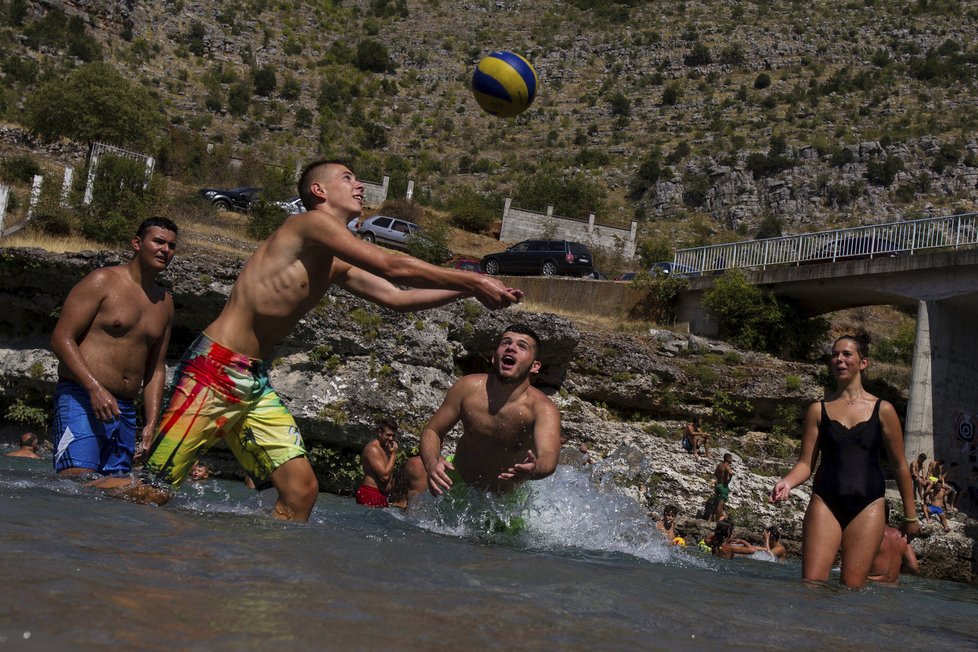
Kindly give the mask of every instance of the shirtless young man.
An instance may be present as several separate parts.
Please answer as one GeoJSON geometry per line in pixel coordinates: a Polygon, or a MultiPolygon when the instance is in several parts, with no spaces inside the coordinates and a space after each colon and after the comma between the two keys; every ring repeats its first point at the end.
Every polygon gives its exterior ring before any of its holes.
{"type": "Polygon", "coordinates": [[[374,507],[389,507],[388,499],[393,483],[393,473],[396,462],[398,446],[396,439],[398,424],[390,418],[384,418],[378,425],[375,438],[364,447],[361,457],[364,478],[356,494],[356,503],[374,507]]]}
{"type": "Polygon", "coordinates": [[[492,371],[487,374],[470,374],[459,379],[449,390],[442,404],[423,429],[421,436],[420,455],[426,470],[429,492],[439,496],[453,487],[452,470],[466,485],[499,494],[510,492],[524,481],[542,479],[552,474],[556,468],[560,446],[560,413],[550,399],[530,384],[530,375],[540,369],[540,344],[538,336],[528,327],[510,326],[503,333],[492,358],[492,371]],[[461,420],[463,428],[452,463],[439,454],[443,438],[461,420]]]}
{"type": "Polygon", "coordinates": [[[721,463],[717,465],[714,473],[715,477],[715,504],[713,512],[708,520],[719,522],[724,512],[726,502],[729,497],[729,484],[734,474],[732,467],[732,455],[726,452],[721,463]]]}
{"type": "MultiPolygon", "coordinates": [[[[899,529],[886,525],[884,529],[884,535],[878,551],[872,563],[869,574],[869,579],[874,581],[893,584],[898,582],[900,572],[902,568],[914,574],[918,573],[919,567],[917,558],[905,535],[899,529]]],[[[889,522],[890,505],[888,500],[885,500],[885,519],[889,522]]]]}
{"type": "Polygon", "coordinates": [[[920,453],[914,461],[910,463],[909,470],[913,484],[915,495],[923,503],[925,497],[926,489],[928,483],[926,477],[924,464],[927,457],[926,453],[920,453]]]}
{"type": "Polygon", "coordinates": [[[63,477],[90,474],[117,475],[130,473],[136,448],[136,401],[142,389],[144,422],[140,443],[145,450],[154,436],[165,383],[165,357],[172,326],[174,310],[172,298],[155,280],[173,260],[179,231],[173,221],[157,217],[144,220],[131,242],[134,254],[128,264],[102,268],[91,272],[72,288],[66,299],[51,339],[51,346],[59,361],[59,379],[54,398],[55,407],[52,427],[55,471],[63,477]]]}
{"type": "Polygon", "coordinates": [[[410,256],[396,255],[354,237],[346,224],[362,210],[364,187],[345,164],[335,161],[316,161],[304,168],[297,189],[307,212],[288,217],[259,247],[241,270],[224,308],[184,355],[176,374],[172,397],[160,421],[159,433],[145,467],[168,487],[107,485],[134,499],[162,503],[183,483],[196,458],[221,438],[255,482],[269,481],[278,492],[273,516],[286,520],[307,521],[318,495],[318,484],[295,421],[268,382],[268,361],[276,344],[287,335],[307,312],[317,305],[334,282],[354,294],[391,309],[405,312],[440,306],[471,295],[493,310],[515,304],[522,294],[491,277],[431,265],[410,256]],[[395,283],[423,289],[401,290],[395,283]]]}
{"type": "Polygon", "coordinates": [[[40,459],[37,450],[39,445],[37,437],[33,432],[28,432],[21,435],[19,448],[5,454],[4,456],[31,459],[40,459]]]}

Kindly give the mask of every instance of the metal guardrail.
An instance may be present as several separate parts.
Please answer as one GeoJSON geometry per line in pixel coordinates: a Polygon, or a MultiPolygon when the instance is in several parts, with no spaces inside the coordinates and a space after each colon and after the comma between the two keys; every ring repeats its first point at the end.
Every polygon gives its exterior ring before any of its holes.
{"type": "Polygon", "coordinates": [[[673,262],[704,273],[736,268],[766,268],[770,266],[831,262],[863,258],[888,257],[913,254],[924,249],[956,248],[978,244],[978,212],[956,215],[812,233],[678,250],[673,262]]]}

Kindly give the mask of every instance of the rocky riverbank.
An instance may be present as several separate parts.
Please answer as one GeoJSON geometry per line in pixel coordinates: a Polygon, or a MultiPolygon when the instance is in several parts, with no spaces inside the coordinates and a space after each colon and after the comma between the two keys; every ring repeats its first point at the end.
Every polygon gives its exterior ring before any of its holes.
{"type": "MultiPolygon", "coordinates": [[[[806,404],[822,395],[823,370],[818,365],[780,360],[771,356],[738,350],[722,342],[655,329],[637,335],[584,331],[564,317],[520,310],[488,312],[473,300],[417,314],[396,315],[334,288],[275,351],[271,379],[298,420],[324,490],[343,493],[355,479],[354,457],[368,440],[377,417],[392,415],[403,425],[405,450],[415,445],[422,425],[438,406],[446,390],[460,374],[484,370],[499,331],[509,322],[525,321],[544,336],[543,368],[536,382],[560,407],[569,447],[586,443],[600,460],[590,468],[596,482],[611,479],[619,489],[654,512],[671,503],[680,507],[679,530],[688,540],[699,540],[709,526],[699,518],[712,491],[712,472],[724,452],[733,454],[735,471],[728,508],[741,536],[757,542],[765,525],[777,524],[795,554],[809,487],[798,487],[786,505],[772,506],[765,500],[778,476],[791,466],[797,453],[797,419],[806,404]],[[718,434],[709,458],[699,461],[680,447],[679,427],[697,414],[718,434]]],[[[0,407],[5,416],[45,411],[56,377],[56,362],[46,343],[67,290],[93,267],[120,262],[124,256],[114,252],[54,254],[34,249],[0,249],[0,300],[6,309],[0,315],[0,407]]],[[[189,342],[218,312],[242,263],[234,258],[197,255],[178,258],[166,276],[175,298],[177,320],[168,356],[172,365],[189,342]]],[[[925,576],[975,582],[975,523],[958,514],[948,535],[932,524],[914,544],[925,576]]],[[[236,465],[217,450],[208,457],[219,473],[236,474],[236,465]]],[[[900,405],[900,390],[883,384],[873,389],[900,405]]]]}

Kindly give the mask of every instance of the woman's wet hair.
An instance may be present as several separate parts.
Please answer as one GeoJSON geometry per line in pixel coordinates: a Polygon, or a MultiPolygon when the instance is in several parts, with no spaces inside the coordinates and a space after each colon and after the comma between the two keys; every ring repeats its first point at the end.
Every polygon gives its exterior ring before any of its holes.
{"type": "Polygon", "coordinates": [[[769,532],[771,542],[772,541],[779,541],[781,537],[778,528],[775,526],[770,526],[767,531],[769,532]]]}
{"type": "Polygon", "coordinates": [[[845,340],[851,341],[855,344],[857,352],[861,358],[868,358],[869,356],[871,338],[866,332],[855,334],[848,334],[838,337],[833,344],[833,349],[840,341],[845,340]]]}

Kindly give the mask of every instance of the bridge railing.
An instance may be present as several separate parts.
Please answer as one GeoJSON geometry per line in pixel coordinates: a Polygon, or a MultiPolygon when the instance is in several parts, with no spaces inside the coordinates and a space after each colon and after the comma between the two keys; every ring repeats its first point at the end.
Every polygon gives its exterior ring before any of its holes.
{"type": "Polygon", "coordinates": [[[922,250],[955,248],[978,245],[978,212],[804,234],[678,250],[673,263],[700,272],[717,272],[734,268],[766,268],[772,266],[832,262],[843,260],[910,255],[922,250]]]}

